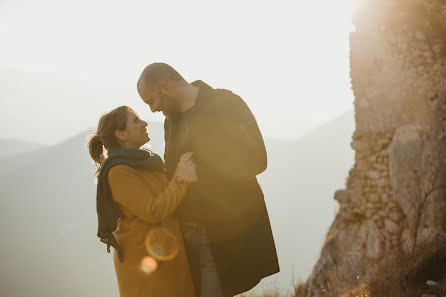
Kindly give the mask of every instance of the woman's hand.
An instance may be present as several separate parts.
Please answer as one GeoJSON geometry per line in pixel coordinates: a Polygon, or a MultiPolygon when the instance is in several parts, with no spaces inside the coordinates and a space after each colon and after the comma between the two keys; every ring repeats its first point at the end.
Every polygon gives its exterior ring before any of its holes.
{"type": "Polygon", "coordinates": [[[182,155],[176,169],[175,173],[175,177],[177,181],[182,182],[187,182],[189,183],[193,182],[197,182],[196,168],[196,164],[193,162],[192,153],[193,152],[189,152],[182,155]]]}

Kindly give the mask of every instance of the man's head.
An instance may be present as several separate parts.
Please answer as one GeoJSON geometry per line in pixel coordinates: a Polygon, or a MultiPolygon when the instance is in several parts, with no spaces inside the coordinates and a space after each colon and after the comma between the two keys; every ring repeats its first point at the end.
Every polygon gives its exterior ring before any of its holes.
{"type": "Polygon", "coordinates": [[[140,96],[145,103],[148,104],[152,112],[162,111],[165,114],[176,112],[178,112],[178,103],[181,99],[182,89],[188,84],[180,74],[173,68],[167,64],[163,63],[153,63],[146,67],[143,71],[137,83],[137,89],[140,96]]]}

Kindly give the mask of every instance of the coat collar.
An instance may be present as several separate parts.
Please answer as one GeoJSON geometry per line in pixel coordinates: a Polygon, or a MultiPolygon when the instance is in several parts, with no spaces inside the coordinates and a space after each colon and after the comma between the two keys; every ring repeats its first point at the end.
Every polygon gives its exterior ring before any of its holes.
{"type": "Polygon", "coordinates": [[[190,84],[199,88],[195,102],[193,106],[184,112],[175,113],[169,114],[171,115],[165,118],[168,123],[170,120],[175,121],[180,118],[187,115],[197,112],[203,113],[207,113],[211,112],[211,108],[209,103],[209,99],[212,95],[214,90],[211,86],[200,80],[196,80],[190,84]]]}
{"type": "Polygon", "coordinates": [[[189,110],[190,111],[194,112],[198,110],[200,110],[204,111],[202,107],[207,102],[209,98],[212,94],[214,90],[213,88],[204,82],[200,80],[198,80],[191,83],[194,86],[198,87],[199,89],[195,103],[189,110]]]}

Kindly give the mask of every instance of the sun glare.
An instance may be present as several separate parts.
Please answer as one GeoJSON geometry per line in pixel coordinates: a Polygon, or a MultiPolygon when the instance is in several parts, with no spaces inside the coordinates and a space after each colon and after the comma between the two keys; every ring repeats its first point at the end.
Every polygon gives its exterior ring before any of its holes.
{"type": "Polygon", "coordinates": [[[161,227],[151,229],[146,236],[145,243],[146,249],[149,254],[155,259],[159,261],[167,261],[172,259],[176,257],[179,251],[180,247],[178,240],[175,235],[165,228],[161,227]]]}
{"type": "Polygon", "coordinates": [[[351,25],[350,32],[355,31],[356,28],[352,22],[353,16],[356,12],[358,8],[359,0],[345,0],[346,8],[350,17],[350,21],[351,25]]]}
{"type": "Polygon", "coordinates": [[[140,267],[141,271],[147,274],[149,274],[155,272],[158,267],[158,264],[156,260],[151,257],[147,257],[149,256],[145,257],[141,260],[140,267]]]}

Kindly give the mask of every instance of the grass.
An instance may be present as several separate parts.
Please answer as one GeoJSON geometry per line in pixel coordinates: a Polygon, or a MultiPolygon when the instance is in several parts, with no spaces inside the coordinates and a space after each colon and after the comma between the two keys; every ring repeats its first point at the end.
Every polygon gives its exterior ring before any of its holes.
{"type": "MultiPolygon", "coordinates": [[[[352,290],[344,291],[339,286],[334,285],[330,293],[326,292],[326,296],[351,297],[420,297],[424,295],[439,296],[446,296],[446,240],[439,240],[433,243],[423,245],[419,247],[412,253],[406,253],[402,251],[395,252],[394,255],[383,260],[377,267],[376,271],[368,281],[360,284],[352,290]],[[436,283],[436,285],[427,285],[428,280],[436,283]]],[[[276,286],[271,287],[260,293],[247,293],[239,295],[238,297],[305,297],[306,283],[293,284],[293,292],[284,293],[281,289],[276,286]]]]}
{"type": "Polygon", "coordinates": [[[240,295],[237,295],[237,297],[304,297],[305,295],[305,283],[300,282],[297,284],[295,284],[293,279],[293,288],[292,292],[287,291],[287,292],[282,289],[277,285],[270,286],[270,287],[264,290],[260,293],[254,293],[250,292],[248,293],[244,293],[240,295]]]}
{"type": "Polygon", "coordinates": [[[356,287],[352,290],[340,296],[345,297],[420,297],[425,294],[430,295],[442,296],[446,295],[446,242],[442,240],[426,245],[421,246],[411,253],[407,253],[400,251],[393,256],[383,261],[369,281],[356,287]],[[434,281],[438,284],[434,286],[426,285],[428,280],[434,281]]]}

